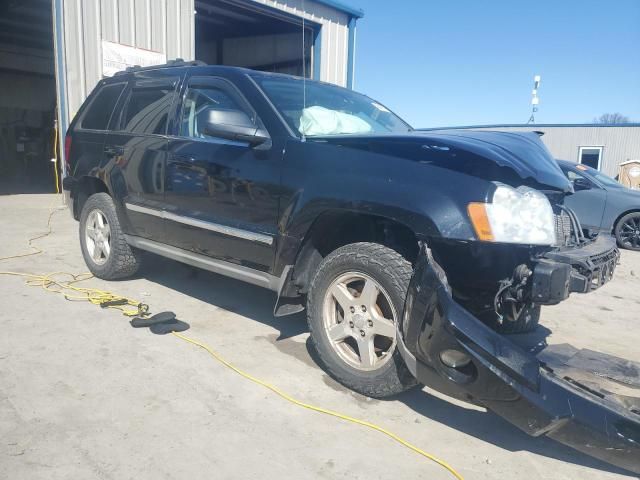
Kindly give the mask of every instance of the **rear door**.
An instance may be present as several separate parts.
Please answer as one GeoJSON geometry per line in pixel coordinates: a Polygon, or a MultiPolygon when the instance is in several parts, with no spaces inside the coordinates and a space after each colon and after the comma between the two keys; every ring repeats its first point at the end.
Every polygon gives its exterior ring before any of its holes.
{"type": "Polygon", "coordinates": [[[112,83],[97,87],[96,91],[87,101],[87,105],[80,113],[78,119],[74,121],[70,128],[72,145],[71,153],[73,157],[66,159],[70,166],[69,175],[74,176],[80,176],[94,173],[105,166],[105,158],[103,150],[107,129],[118,100],[127,86],[127,81],[112,83]]]}
{"type": "Polygon", "coordinates": [[[118,112],[112,119],[113,131],[109,133],[104,145],[104,153],[113,163],[114,167],[111,173],[111,180],[114,196],[118,199],[128,221],[123,227],[126,233],[162,242],[164,238],[163,206],[164,178],[167,150],[167,141],[166,132],[169,115],[176,96],[176,89],[181,77],[156,70],[153,75],[139,74],[133,78],[119,105],[118,112]]]}
{"type": "Polygon", "coordinates": [[[238,88],[224,78],[195,76],[188,79],[183,96],[182,107],[179,111],[175,134],[169,137],[165,189],[167,241],[174,246],[268,272],[272,267],[277,230],[278,200],[283,144],[281,138],[253,148],[246,142],[215,137],[204,132],[203,117],[208,108],[243,111],[261,127],[263,122],[238,88]]]}

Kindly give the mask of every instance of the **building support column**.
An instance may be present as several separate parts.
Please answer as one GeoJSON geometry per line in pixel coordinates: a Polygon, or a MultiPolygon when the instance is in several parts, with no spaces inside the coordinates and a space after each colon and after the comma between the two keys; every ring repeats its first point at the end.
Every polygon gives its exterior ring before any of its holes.
{"type": "Polygon", "coordinates": [[[347,88],[351,89],[355,88],[355,61],[356,25],[357,21],[356,17],[351,17],[348,24],[348,48],[347,71],[347,88]]]}
{"type": "Polygon", "coordinates": [[[52,4],[53,14],[54,59],[56,86],[56,95],[58,142],[59,157],[61,177],[63,178],[67,175],[64,143],[67,130],[69,123],[67,108],[66,81],[65,55],[64,42],[64,19],[63,0],[53,0],[52,4]]]}

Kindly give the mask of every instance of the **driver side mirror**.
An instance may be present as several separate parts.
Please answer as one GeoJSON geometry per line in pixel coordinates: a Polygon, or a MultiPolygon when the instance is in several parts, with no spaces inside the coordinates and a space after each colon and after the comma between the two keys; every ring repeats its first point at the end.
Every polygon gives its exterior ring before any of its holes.
{"type": "Polygon", "coordinates": [[[232,140],[247,142],[253,147],[260,145],[266,142],[270,139],[268,132],[254,123],[246,112],[239,110],[226,110],[210,108],[201,114],[199,119],[203,124],[203,130],[207,135],[232,140]]]}
{"type": "Polygon", "coordinates": [[[588,190],[592,188],[592,185],[587,179],[580,177],[573,179],[573,183],[574,189],[575,191],[588,190]]]}

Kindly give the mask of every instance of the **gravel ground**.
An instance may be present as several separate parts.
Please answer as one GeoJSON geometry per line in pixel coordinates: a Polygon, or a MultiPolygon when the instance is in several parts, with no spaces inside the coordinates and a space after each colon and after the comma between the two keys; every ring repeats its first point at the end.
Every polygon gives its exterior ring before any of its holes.
{"type": "MultiPolygon", "coordinates": [[[[118,312],[103,310],[87,303],[65,301],[61,296],[23,285],[23,279],[1,276],[0,289],[0,478],[48,480],[78,478],[124,479],[273,478],[292,479],[317,478],[374,479],[404,478],[451,479],[444,470],[375,432],[290,405],[267,390],[248,382],[212,359],[204,351],[170,336],[157,336],[145,329],[132,329],[118,312]]],[[[207,343],[235,364],[303,400],[380,424],[455,466],[468,479],[630,479],[621,471],[544,438],[530,438],[496,416],[479,408],[448,399],[423,388],[389,401],[368,400],[341,387],[316,366],[308,348],[305,316],[273,318],[274,293],[149,255],[146,267],[132,280],[109,283],[93,279],[86,284],[128,295],[149,303],[154,311],[172,310],[192,326],[188,334],[207,343]]],[[[589,296],[574,296],[559,306],[543,309],[542,324],[549,329],[548,343],[566,343],[640,361],[640,330],[637,326],[640,284],[640,253],[624,252],[615,280],[589,296]]],[[[53,216],[53,234],[38,242],[45,254],[2,262],[0,270],[40,273],[86,271],[79,248],[77,224],[65,210],[53,216]]],[[[59,204],[57,197],[46,195],[0,196],[0,257],[25,252],[26,239],[44,230],[50,206],[59,204]]]]}

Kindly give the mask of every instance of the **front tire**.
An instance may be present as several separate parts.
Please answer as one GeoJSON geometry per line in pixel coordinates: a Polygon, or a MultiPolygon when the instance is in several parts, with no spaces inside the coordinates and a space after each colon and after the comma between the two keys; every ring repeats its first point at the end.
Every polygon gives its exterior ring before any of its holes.
{"type": "Polygon", "coordinates": [[[632,212],[622,217],[617,223],[614,229],[614,233],[619,247],[636,251],[640,250],[640,212],[632,212]]]}
{"type": "Polygon", "coordinates": [[[307,300],[307,312],[312,344],[323,367],[334,379],[351,389],[366,396],[382,398],[397,394],[415,385],[416,381],[408,370],[397,348],[396,326],[399,322],[413,269],[410,263],[397,252],[380,244],[368,243],[356,243],[341,247],[330,254],[322,261],[312,281],[307,300]]]}
{"type": "Polygon", "coordinates": [[[96,193],[88,198],[83,207],[80,216],[80,240],[82,252],[86,265],[94,276],[107,280],[114,280],[129,277],[136,273],[141,263],[141,253],[127,244],[118,219],[112,198],[107,193],[96,193]]]}

